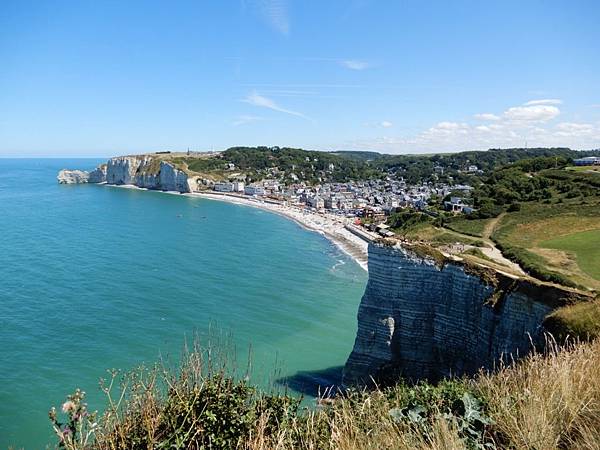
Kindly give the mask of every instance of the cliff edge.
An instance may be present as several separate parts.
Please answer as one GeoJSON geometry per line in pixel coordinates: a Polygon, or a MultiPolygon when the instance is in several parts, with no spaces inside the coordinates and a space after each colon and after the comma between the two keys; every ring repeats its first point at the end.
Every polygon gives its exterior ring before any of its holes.
{"type": "Polygon", "coordinates": [[[544,319],[556,309],[580,301],[592,300],[586,294],[525,278],[518,278],[484,267],[472,265],[445,257],[434,249],[406,244],[392,244],[375,243],[369,245],[369,279],[358,310],[358,331],[353,349],[344,368],[344,384],[368,383],[371,377],[381,380],[399,377],[415,380],[425,379],[434,381],[443,377],[476,373],[480,368],[491,369],[501,360],[507,361],[527,355],[534,347],[542,348],[545,342],[544,319]]]}

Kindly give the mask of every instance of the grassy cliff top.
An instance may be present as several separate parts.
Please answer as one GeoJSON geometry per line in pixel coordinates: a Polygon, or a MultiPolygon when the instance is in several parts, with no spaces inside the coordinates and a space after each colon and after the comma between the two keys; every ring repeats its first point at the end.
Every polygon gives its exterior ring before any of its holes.
{"type": "Polygon", "coordinates": [[[546,318],[548,330],[558,338],[564,339],[568,336],[584,340],[590,339],[600,335],[600,297],[596,293],[548,282],[526,275],[517,276],[498,269],[496,265],[472,259],[445,254],[433,246],[422,243],[404,242],[393,239],[383,239],[377,244],[391,247],[398,246],[421,258],[433,261],[441,269],[448,265],[455,265],[461,267],[467,274],[478,277],[483,283],[494,288],[494,292],[487,301],[496,306],[511,292],[521,293],[554,309],[553,313],[546,318]]]}

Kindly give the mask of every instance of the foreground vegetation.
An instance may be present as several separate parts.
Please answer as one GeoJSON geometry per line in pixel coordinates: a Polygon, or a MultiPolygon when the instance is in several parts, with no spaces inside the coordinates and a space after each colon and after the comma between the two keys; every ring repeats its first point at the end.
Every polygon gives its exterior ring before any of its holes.
{"type": "Polygon", "coordinates": [[[244,380],[234,379],[223,366],[208,363],[209,355],[197,348],[186,356],[178,372],[160,366],[147,370],[142,369],[120,379],[116,374],[102,386],[109,399],[106,411],[99,419],[89,415],[84,405],[81,391],[69,397],[62,409],[67,419],[63,424],[54,409],[50,416],[59,437],[59,447],[71,449],[187,448],[198,449],[412,449],[550,449],[561,448],[600,449],[600,341],[577,345],[569,345],[561,352],[551,343],[547,354],[534,354],[512,367],[501,368],[496,374],[481,374],[474,379],[444,380],[437,385],[421,384],[411,386],[403,383],[369,392],[352,391],[321,401],[317,408],[301,408],[299,400],[283,394],[259,392],[244,380]]]}

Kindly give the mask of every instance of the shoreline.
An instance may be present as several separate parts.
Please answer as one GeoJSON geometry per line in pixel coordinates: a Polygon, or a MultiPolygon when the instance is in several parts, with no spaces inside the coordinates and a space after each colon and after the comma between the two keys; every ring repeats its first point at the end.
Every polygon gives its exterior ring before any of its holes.
{"type": "MultiPolygon", "coordinates": [[[[223,193],[219,194],[212,192],[196,192],[182,193],[175,191],[155,191],[170,194],[176,194],[195,198],[199,198],[258,208],[281,216],[293,221],[305,229],[322,235],[358,264],[362,269],[368,272],[368,242],[354,234],[344,227],[352,223],[349,219],[325,213],[314,213],[292,206],[286,206],[278,203],[255,198],[223,193]]],[[[100,185],[129,189],[153,191],[153,190],[132,185],[115,185],[104,183],[100,185]]]]}
{"type": "Polygon", "coordinates": [[[286,206],[276,203],[267,202],[259,199],[234,195],[210,193],[193,192],[181,194],[186,196],[226,202],[239,205],[254,207],[277,214],[295,222],[304,228],[322,235],[355,261],[363,270],[368,271],[368,242],[348,231],[344,226],[351,221],[344,218],[324,213],[320,214],[306,211],[292,206],[286,206]]]}

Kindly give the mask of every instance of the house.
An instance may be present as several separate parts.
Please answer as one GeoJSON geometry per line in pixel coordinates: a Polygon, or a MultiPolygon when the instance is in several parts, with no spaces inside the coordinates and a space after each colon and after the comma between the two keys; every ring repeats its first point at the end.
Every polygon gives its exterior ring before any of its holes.
{"type": "Polygon", "coordinates": [[[384,222],[386,220],[385,217],[385,213],[379,208],[365,208],[363,212],[363,216],[365,219],[369,219],[376,223],[384,222]]]}
{"type": "Polygon", "coordinates": [[[218,192],[233,192],[234,190],[234,184],[230,182],[218,182],[220,183],[215,183],[213,189],[218,192]]]}
{"type": "Polygon", "coordinates": [[[382,223],[383,224],[379,224],[375,227],[375,231],[379,234],[384,237],[390,237],[394,236],[394,232],[393,232],[388,228],[391,228],[387,225],[382,223]]]}
{"type": "Polygon", "coordinates": [[[255,186],[249,185],[251,186],[245,186],[244,189],[244,194],[252,196],[259,195],[261,196],[265,194],[265,189],[261,186],[255,186]]]}
{"type": "Polygon", "coordinates": [[[324,201],[324,208],[326,209],[335,210],[333,209],[338,209],[338,202],[336,198],[332,197],[328,198],[325,198],[324,201]]]}
{"type": "Polygon", "coordinates": [[[315,197],[309,197],[307,200],[307,204],[313,208],[318,209],[322,209],[326,206],[325,205],[324,199],[318,196],[313,196],[315,197]]]}
{"type": "Polygon", "coordinates": [[[464,207],[466,206],[463,202],[463,200],[459,197],[452,197],[451,196],[450,201],[445,201],[444,204],[445,209],[449,211],[456,212],[463,212],[464,207]]]}
{"type": "Polygon", "coordinates": [[[245,184],[243,181],[237,181],[233,183],[233,191],[236,192],[244,192],[245,184]]]}
{"type": "Polygon", "coordinates": [[[586,157],[582,158],[574,159],[573,161],[576,166],[585,166],[600,165],[600,157],[586,157]]]}

